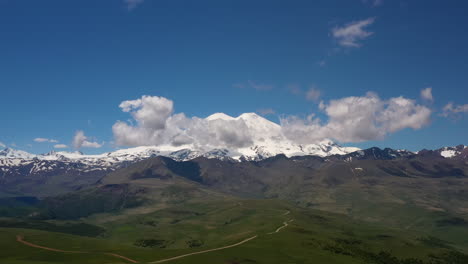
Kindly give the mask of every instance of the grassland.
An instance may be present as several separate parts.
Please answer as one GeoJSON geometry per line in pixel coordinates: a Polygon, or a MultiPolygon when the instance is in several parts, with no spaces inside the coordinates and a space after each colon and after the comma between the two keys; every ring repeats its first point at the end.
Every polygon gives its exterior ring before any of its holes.
{"type": "Polygon", "coordinates": [[[19,264],[60,263],[132,263],[107,253],[118,254],[142,263],[149,263],[185,254],[232,245],[251,237],[255,238],[238,246],[177,259],[164,263],[419,263],[466,263],[467,257],[460,252],[467,252],[466,247],[414,229],[387,228],[377,224],[356,221],[343,215],[308,209],[298,208],[286,202],[275,200],[253,200],[227,199],[223,200],[196,202],[186,202],[160,208],[148,213],[136,214],[129,209],[116,213],[102,213],[78,220],[63,221],[39,220],[34,221],[51,225],[76,225],[75,230],[55,229],[61,232],[42,231],[31,225],[21,228],[0,228],[0,258],[3,263],[19,264]],[[25,241],[46,247],[68,251],[77,251],[85,253],[56,252],[28,246],[16,241],[18,235],[23,236],[25,241]],[[105,231],[98,234],[89,234],[89,226],[97,226],[105,231]],[[80,227],[79,223],[89,225],[80,236],[78,231],[80,227]],[[276,233],[268,234],[283,226],[283,222],[289,221],[288,225],[276,233]]]}

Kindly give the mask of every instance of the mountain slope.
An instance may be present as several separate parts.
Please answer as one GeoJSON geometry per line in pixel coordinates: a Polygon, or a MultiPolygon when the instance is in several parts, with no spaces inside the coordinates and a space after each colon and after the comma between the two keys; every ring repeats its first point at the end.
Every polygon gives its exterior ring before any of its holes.
{"type": "Polygon", "coordinates": [[[437,157],[387,149],[372,148],[361,152],[340,156],[332,156],[327,158],[308,156],[288,158],[282,155],[255,162],[235,162],[200,157],[189,161],[179,162],[163,157],[152,158],[106,175],[101,182],[108,184],[119,184],[145,178],[155,178],[162,179],[174,177],[181,177],[221,192],[248,197],[279,198],[293,201],[304,205],[320,208],[335,204],[334,212],[346,212],[359,204],[354,204],[352,199],[341,199],[347,195],[367,199],[372,203],[387,202],[398,204],[411,204],[425,209],[444,211],[450,213],[463,214],[468,207],[468,202],[464,188],[468,181],[468,163],[464,159],[437,157]]]}
{"type": "MultiPolygon", "coordinates": [[[[459,252],[468,252],[468,196],[466,190],[468,183],[468,164],[463,155],[466,147],[457,147],[461,152],[448,159],[439,153],[444,150],[412,152],[399,150],[372,148],[344,155],[290,157],[279,155],[257,161],[237,161],[230,159],[212,159],[201,157],[186,161],[177,161],[167,157],[157,156],[133,163],[98,178],[94,184],[66,194],[38,200],[22,208],[34,212],[21,214],[24,218],[0,222],[5,227],[22,227],[27,229],[4,229],[6,233],[19,232],[26,235],[27,242],[35,232],[29,229],[56,230],[63,233],[85,230],[87,235],[98,233],[100,237],[95,247],[105,252],[114,252],[116,246],[121,245],[117,253],[141,261],[151,261],[233,244],[250,237],[259,236],[247,244],[216,254],[199,255],[180,260],[181,263],[206,263],[214,258],[221,263],[282,263],[293,260],[298,263],[310,263],[319,260],[326,263],[466,263],[466,256],[459,252]],[[280,232],[269,234],[293,219],[280,232]],[[38,203],[44,214],[34,214],[38,203]]],[[[58,241],[53,239],[64,234],[46,232],[43,238],[32,237],[32,242],[58,248],[96,252],[85,243],[78,245],[69,241],[81,241],[80,236],[58,241]]],[[[5,206],[19,204],[17,199],[5,199],[5,206]]],[[[113,263],[111,259],[101,259],[95,263],[113,263]]],[[[5,211],[0,198],[0,213],[5,211]]],[[[23,252],[30,258],[29,251],[22,247],[23,252]]],[[[7,238],[0,238],[0,242],[7,243],[7,238]]]]}

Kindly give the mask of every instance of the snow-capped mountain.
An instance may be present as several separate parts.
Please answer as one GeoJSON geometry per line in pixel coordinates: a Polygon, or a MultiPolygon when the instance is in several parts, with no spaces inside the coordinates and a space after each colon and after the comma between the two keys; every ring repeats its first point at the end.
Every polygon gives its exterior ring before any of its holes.
{"type": "Polygon", "coordinates": [[[468,157],[468,146],[460,145],[453,147],[445,147],[437,150],[436,152],[440,154],[442,156],[446,158],[459,157],[465,158],[468,157]]]}
{"type": "Polygon", "coordinates": [[[342,147],[329,140],[324,140],[315,144],[303,145],[294,143],[283,135],[280,126],[254,113],[246,113],[234,118],[222,113],[218,113],[205,118],[209,121],[215,122],[219,119],[226,120],[242,120],[252,136],[252,145],[240,148],[221,148],[206,150],[202,147],[194,145],[172,146],[144,146],[118,150],[97,155],[86,155],[80,152],[60,152],[52,151],[48,153],[37,155],[18,150],[8,148],[0,152],[0,171],[6,172],[15,167],[34,164],[31,173],[38,170],[47,171],[57,169],[57,161],[63,166],[73,164],[78,164],[81,170],[105,170],[118,168],[127,164],[156,156],[164,156],[179,161],[185,161],[199,157],[214,158],[226,160],[241,161],[245,160],[256,161],[282,154],[288,157],[310,155],[320,156],[339,155],[350,153],[360,149],[351,147],[342,147]]]}
{"type": "Polygon", "coordinates": [[[37,155],[31,154],[29,153],[24,151],[12,149],[10,148],[5,148],[4,150],[0,151],[0,159],[32,159],[37,155]]]}
{"type": "MultiPolygon", "coordinates": [[[[78,152],[52,151],[48,153],[36,155],[24,151],[7,148],[0,152],[0,176],[10,173],[26,172],[30,174],[48,172],[56,170],[73,170],[74,172],[87,173],[95,171],[106,171],[118,169],[132,163],[156,156],[168,157],[177,161],[186,161],[201,157],[238,161],[258,161],[281,154],[289,157],[310,155],[324,157],[338,155],[346,155],[350,157],[359,159],[370,156],[380,159],[384,157],[390,159],[417,154],[408,151],[387,149],[378,152],[374,149],[362,150],[352,147],[342,147],[329,140],[324,140],[315,144],[304,145],[295,143],[284,136],[279,125],[253,113],[246,113],[234,118],[222,113],[216,113],[206,118],[206,120],[215,122],[219,119],[226,120],[242,120],[252,136],[252,143],[248,146],[237,148],[220,148],[207,150],[202,147],[194,145],[172,146],[143,146],[118,150],[96,155],[88,155],[78,152]]],[[[468,150],[465,146],[461,145],[456,147],[449,147],[433,151],[431,155],[448,158],[467,155],[468,150]]]]}
{"type": "Polygon", "coordinates": [[[251,146],[235,149],[228,150],[229,156],[234,159],[239,160],[259,160],[278,155],[283,154],[288,157],[295,156],[313,155],[323,157],[336,154],[341,155],[353,152],[359,150],[359,148],[349,147],[342,147],[329,140],[324,140],[315,144],[304,145],[295,143],[284,136],[282,132],[281,126],[262,117],[254,113],[245,113],[235,118],[222,113],[217,113],[205,118],[208,120],[215,120],[219,119],[226,120],[242,120],[247,127],[253,141],[251,146]]]}

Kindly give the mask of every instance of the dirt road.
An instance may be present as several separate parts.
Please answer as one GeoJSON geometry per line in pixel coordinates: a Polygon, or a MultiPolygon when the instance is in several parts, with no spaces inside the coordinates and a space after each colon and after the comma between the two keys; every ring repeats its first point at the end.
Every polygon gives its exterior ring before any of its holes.
{"type": "MultiPolygon", "coordinates": [[[[211,249],[190,253],[177,256],[165,259],[154,261],[148,263],[161,263],[170,261],[190,256],[200,254],[221,250],[235,247],[241,245],[258,237],[257,235],[251,237],[234,244],[222,247],[211,249]]],[[[75,251],[71,251],[63,250],[42,246],[25,241],[23,236],[17,234],[16,239],[18,242],[28,246],[45,250],[57,252],[68,253],[89,253],[91,252],[75,251]]],[[[103,252],[103,254],[123,259],[130,262],[134,263],[138,263],[137,261],[114,253],[103,252]]],[[[274,231],[266,234],[272,234],[277,233],[283,229],[283,228],[287,227],[289,223],[293,221],[293,219],[283,222],[283,225],[279,227],[274,231]]],[[[287,215],[291,212],[289,210],[282,215],[287,215]]]]}
{"type": "Polygon", "coordinates": [[[66,253],[86,253],[88,252],[76,251],[71,251],[56,249],[42,246],[38,245],[25,241],[23,236],[19,235],[17,235],[16,238],[17,242],[19,242],[23,244],[31,247],[38,248],[50,251],[66,253]]]}
{"type": "Polygon", "coordinates": [[[293,221],[293,219],[291,219],[291,220],[283,222],[283,226],[281,226],[274,231],[269,233],[266,233],[270,235],[271,234],[277,233],[282,229],[288,226],[288,223],[293,221]]]}
{"type": "MultiPolygon", "coordinates": [[[[77,251],[71,251],[58,249],[42,246],[25,241],[23,236],[19,235],[17,235],[16,238],[17,242],[21,243],[27,246],[41,249],[51,251],[65,253],[81,253],[81,254],[85,253],[89,253],[91,252],[77,251]]],[[[110,253],[104,252],[103,254],[115,257],[120,258],[133,263],[138,263],[137,261],[124,256],[119,255],[114,253],[110,253]]]]}
{"type": "Polygon", "coordinates": [[[216,251],[229,248],[235,247],[243,244],[247,242],[256,238],[257,236],[256,234],[255,236],[248,238],[242,241],[235,244],[218,248],[211,249],[197,252],[181,255],[174,257],[166,259],[155,261],[149,263],[161,263],[174,260],[193,255],[201,254],[209,252],[216,251]]]}
{"type": "MultiPolygon", "coordinates": [[[[181,255],[174,257],[151,262],[149,263],[161,263],[170,261],[190,256],[200,254],[221,250],[238,246],[256,238],[257,238],[257,235],[254,236],[246,239],[238,243],[223,247],[212,249],[197,252],[181,255]]],[[[277,233],[283,229],[283,228],[287,227],[289,223],[293,221],[293,219],[283,222],[283,226],[278,228],[274,231],[267,234],[272,234],[277,233]]],[[[291,212],[289,210],[282,214],[283,215],[287,215],[291,212]]]]}

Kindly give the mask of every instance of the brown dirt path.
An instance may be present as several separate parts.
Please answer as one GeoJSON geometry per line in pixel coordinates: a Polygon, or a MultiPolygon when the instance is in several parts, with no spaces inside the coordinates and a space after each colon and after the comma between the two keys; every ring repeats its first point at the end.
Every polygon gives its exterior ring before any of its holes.
{"type": "MultiPolygon", "coordinates": [[[[47,247],[39,245],[29,242],[25,241],[23,236],[19,235],[16,236],[16,241],[23,244],[27,246],[41,249],[51,251],[65,253],[89,253],[91,252],[77,251],[71,251],[58,249],[52,248],[47,247]]],[[[115,257],[123,259],[133,263],[138,263],[137,261],[124,256],[119,255],[114,253],[109,253],[105,252],[107,253],[102,253],[104,254],[115,257]]]]}
{"type": "Polygon", "coordinates": [[[19,235],[16,236],[16,241],[28,246],[36,248],[38,248],[50,251],[66,253],[86,253],[88,252],[76,251],[71,251],[56,249],[43,246],[42,246],[25,241],[23,236],[19,235]]]}
{"type": "Polygon", "coordinates": [[[155,261],[149,263],[160,263],[174,260],[189,256],[194,255],[210,252],[235,247],[243,244],[247,242],[256,238],[257,236],[256,234],[255,236],[248,238],[240,242],[227,246],[201,251],[190,253],[166,259],[155,261]]]}

